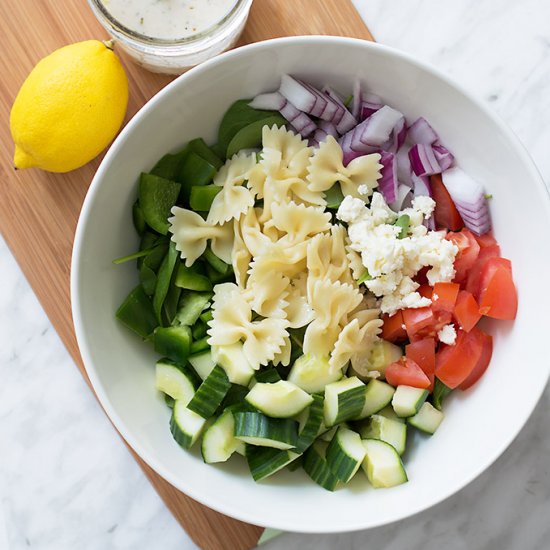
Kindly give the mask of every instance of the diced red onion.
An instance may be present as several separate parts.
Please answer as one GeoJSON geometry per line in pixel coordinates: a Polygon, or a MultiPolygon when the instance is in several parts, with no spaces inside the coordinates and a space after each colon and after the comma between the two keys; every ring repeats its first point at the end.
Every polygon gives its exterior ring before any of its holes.
{"type": "Polygon", "coordinates": [[[409,156],[413,172],[418,176],[431,175],[439,173],[442,171],[431,145],[419,144],[415,144],[409,151],[409,156]]]}
{"type": "Polygon", "coordinates": [[[384,103],[381,97],[375,94],[368,92],[362,92],[361,95],[362,101],[365,102],[373,103],[383,105],[384,103]]]}
{"type": "Polygon", "coordinates": [[[450,151],[444,146],[440,144],[433,144],[432,147],[436,158],[440,166],[441,171],[444,171],[451,167],[454,161],[454,157],[450,151]]]}
{"type": "Polygon", "coordinates": [[[402,210],[411,206],[413,197],[411,188],[399,182],[397,190],[396,199],[393,203],[389,204],[390,207],[393,211],[398,212],[402,210]]]}
{"type": "Polygon", "coordinates": [[[398,180],[411,188],[413,186],[412,175],[413,174],[408,153],[408,148],[405,146],[401,146],[396,154],[397,166],[397,172],[398,180]]]}
{"type": "Polygon", "coordinates": [[[357,120],[360,118],[360,114],[361,104],[363,99],[361,86],[361,82],[357,79],[354,84],[352,93],[353,95],[351,113],[353,117],[357,120]]]}
{"type": "Polygon", "coordinates": [[[435,131],[425,118],[420,117],[409,127],[408,131],[409,139],[416,144],[430,145],[437,141],[439,138],[435,131]]]}
{"type": "Polygon", "coordinates": [[[429,178],[425,176],[418,176],[413,173],[411,177],[412,178],[414,195],[415,197],[420,196],[427,196],[431,197],[432,195],[431,187],[430,185],[429,178]]]}
{"type": "Polygon", "coordinates": [[[317,127],[315,123],[308,117],[309,116],[298,109],[288,100],[280,111],[281,115],[292,124],[296,131],[304,137],[308,137],[311,133],[315,131],[317,127]]]}
{"type": "Polygon", "coordinates": [[[279,91],[283,96],[300,110],[310,114],[315,109],[317,98],[315,94],[300,82],[289,75],[283,73],[281,80],[279,91]]]}
{"type": "Polygon", "coordinates": [[[369,117],[377,111],[383,107],[383,104],[373,103],[363,101],[361,102],[359,120],[363,121],[369,117]]]}
{"type": "Polygon", "coordinates": [[[249,104],[249,106],[255,109],[264,110],[274,110],[279,111],[285,106],[287,102],[286,98],[282,96],[279,92],[269,93],[261,94],[255,97],[249,104]]]}
{"type": "Polygon", "coordinates": [[[488,203],[482,186],[458,167],[453,167],[443,172],[442,175],[443,182],[455,204],[465,223],[465,225],[475,233],[479,235],[483,234],[490,230],[491,224],[488,203]]]}
{"type": "Polygon", "coordinates": [[[380,151],[380,163],[382,164],[381,177],[378,181],[378,189],[383,195],[385,200],[388,204],[393,203],[397,200],[397,187],[398,189],[397,172],[396,159],[394,154],[386,151],[380,151]]]}
{"type": "Polygon", "coordinates": [[[339,137],[338,134],[336,127],[332,122],[326,121],[320,121],[318,125],[319,128],[326,132],[327,135],[331,135],[336,139],[339,137]]]}
{"type": "Polygon", "coordinates": [[[367,153],[354,150],[351,145],[352,137],[353,132],[351,131],[346,134],[340,138],[339,142],[343,152],[343,163],[345,167],[354,159],[358,157],[362,156],[367,153]]]}
{"type": "Polygon", "coordinates": [[[347,109],[343,102],[338,93],[328,86],[324,86],[321,91],[333,100],[332,101],[342,108],[335,113],[334,117],[332,121],[335,125],[339,123],[343,117],[347,109]]]}

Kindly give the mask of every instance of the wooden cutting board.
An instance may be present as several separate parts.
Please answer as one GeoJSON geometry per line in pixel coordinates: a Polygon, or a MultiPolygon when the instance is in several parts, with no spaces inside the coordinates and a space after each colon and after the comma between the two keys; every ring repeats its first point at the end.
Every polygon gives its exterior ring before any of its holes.
{"type": "MultiPolygon", "coordinates": [[[[55,49],[69,43],[92,38],[105,39],[106,34],[94,18],[85,0],[20,0],[16,2],[3,2],[0,29],[2,52],[0,59],[0,133],[2,146],[0,154],[0,230],[51,321],[84,377],[89,384],[78,349],[72,323],[69,284],[71,254],[74,234],[82,203],[101,157],[78,170],[67,174],[51,174],[37,170],[15,171],[12,166],[12,143],[9,131],[9,112],[18,89],[36,62],[55,49]]],[[[306,34],[342,35],[374,40],[350,0],[255,0],[248,23],[239,45],[276,37],[306,34]]],[[[205,550],[244,550],[255,546],[263,528],[246,524],[212,511],[178,491],[159,476],[133,453],[145,473],[176,518],[199,547],[205,550]]],[[[123,56],[123,61],[130,80],[130,101],[126,120],[130,119],[143,104],[173,78],[146,72],[123,56]]]]}

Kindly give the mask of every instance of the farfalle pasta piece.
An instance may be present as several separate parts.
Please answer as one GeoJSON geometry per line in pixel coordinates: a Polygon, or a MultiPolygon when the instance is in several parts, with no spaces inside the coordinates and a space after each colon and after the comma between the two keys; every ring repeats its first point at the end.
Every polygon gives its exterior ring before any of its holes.
{"type": "Polygon", "coordinates": [[[242,185],[247,181],[251,172],[257,164],[255,154],[238,153],[228,160],[215,176],[214,180],[214,184],[222,187],[222,191],[217,194],[213,201],[206,221],[211,224],[221,224],[229,221],[233,219],[238,219],[242,213],[246,212],[254,203],[254,199],[253,195],[249,189],[242,185]]]}
{"type": "Polygon", "coordinates": [[[273,365],[277,366],[278,365],[288,366],[290,364],[292,348],[291,344],[290,337],[286,337],[283,345],[281,348],[280,352],[276,354],[272,361],[273,365]]]}
{"type": "Polygon", "coordinates": [[[280,231],[286,234],[285,239],[289,244],[302,242],[309,236],[329,230],[331,226],[331,214],[327,212],[321,207],[306,206],[302,204],[299,205],[291,201],[289,204],[272,204],[272,224],[280,231]]]}
{"type": "Polygon", "coordinates": [[[249,274],[261,278],[267,277],[276,272],[280,272],[290,279],[293,278],[306,269],[306,259],[307,243],[303,242],[291,246],[285,243],[278,242],[268,244],[261,254],[255,257],[250,265],[249,274]]]}
{"type": "Polygon", "coordinates": [[[266,365],[280,353],[285,344],[288,334],[287,330],[288,322],[282,318],[266,318],[252,322],[252,309],[239,287],[232,283],[216,285],[212,304],[213,318],[209,323],[208,336],[209,334],[208,344],[218,347],[231,345],[239,341],[243,341],[243,351],[249,362],[254,369],[258,369],[262,365],[266,365]]]}
{"type": "Polygon", "coordinates": [[[335,344],[329,360],[329,366],[333,372],[344,368],[351,359],[352,365],[356,362],[363,361],[370,356],[374,342],[378,339],[378,335],[381,330],[382,320],[378,318],[378,310],[366,310],[353,318],[341,331],[335,344]]]}
{"type": "Polygon", "coordinates": [[[241,216],[240,221],[240,233],[247,248],[252,256],[257,256],[262,254],[272,243],[272,241],[268,235],[264,234],[262,226],[258,218],[259,214],[261,214],[261,209],[257,208],[249,208],[246,213],[241,216]]]}
{"type": "Polygon", "coordinates": [[[245,292],[243,294],[250,304],[253,310],[258,314],[264,317],[278,317],[282,318],[286,317],[286,309],[288,305],[288,290],[290,282],[288,278],[282,272],[277,272],[267,273],[253,270],[248,278],[245,292]]]}
{"type": "Polygon", "coordinates": [[[361,255],[350,247],[349,238],[346,243],[346,255],[348,259],[349,266],[354,280],[356,281],[360,279],[365,272],[366,269],[362,261],[361,255]]]}
{"type": "Polygon", "coordinates": [[[234,235],[233,224],[215,225],[210,224],[195,212],[174,206],[171,211],[173,216],[168,219],[170,226],[169,230],[172,234],[171,240],[176,243],[176,248],[181,254],[182,259],[185,259],[185,265],[189,267],[203,254],[209,241],[213,252],[226,263],[231,263],[234,235]]]}
{"type": "Polygon", "coordinates": [[[314,312],[314,321],[307,327],[304,337],[304,353],[310,353],[317,356],[328,355],[337,339],[340,331],[340,324],[346,324],[349,314],[356,309],[361,302],[362,296],[358,289],[348,284],[326,280],[318,280],[313,284],[310,294],[309,303],[314,312]]]}
{"type": "Polygon", "coordinates": [[[242,288],[245,287],[248,276],[248,270],[252,257],[242,237],[239,220],[234,220],[233,224],[234,230],[234,240],[232,254],[232,265],[237,285],[242,288]]]}
{"type": "Polygon", "coordinates": [[[379,161],[381,156],[377,153],[360,156],[351,161],[348,165],[344,166],[342,149],[334,137],[329,136],[320,145],[313,155],[308,168],[307,180],[310,191],[326,191],[339,181],[343,194],[359,198],[369,196],[377,185],[377,181],[381,176],[380,171],[382,167],[379,161]],[[368,193],[360,194],[357,188],[361,185],[365,185],[368,193]]]}
{"type": "Polygon", "coordinates": [[[307,298],[306,289],[302,282],[302,278],[297,278],[296,280],[292,281],[288,288],[288,294],[285,299],[286,303],[285,312],[290,328],[300,328],[305,326],[313,320],[314,316],[314,312],[308,302],[307,298]]]}

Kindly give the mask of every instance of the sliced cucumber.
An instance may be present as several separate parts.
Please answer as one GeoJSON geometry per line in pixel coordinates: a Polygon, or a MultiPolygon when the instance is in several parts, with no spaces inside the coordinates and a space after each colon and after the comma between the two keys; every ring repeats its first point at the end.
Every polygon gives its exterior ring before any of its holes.
{"type": "Polygon", "coordinates": [[[224,370],[220,367],[216,366],[202,383],[189,403],[188,408],[192,411],[207,419],[211,417],[220,405],[230,388],[231,384],[224,370]]]}
{"type": "Polygon", "coordinates": [[[437,378],[435,378],[434,388],[432,395],[432,399],[434,407],[439,410],[442,410],[442,405],[444,400],[453,390],[447,386],[437,378]]]}
{"type": "Polygon", "coordinates": [[[428,434],[433,435],[443,420],[444,414],[429,403],[428,402],[424,402],[419,411],[415,415],[408,418],[407,421],[410,425],[428,434]]]}
{"type": "Polygon", "coordinates": [[[281,380],[275,383],[257,383],[250,391],[246,397],[245,400],[257,409],[268,416],[275,418],[288,418],[297,415],[313,402],[313,398],[306,392],[290,382],[281,380]]]}
{"type": "Polygon", "coordinates": [[[188,359],[189,362],[202,380],[206,379],[212,371],[216,365],[216,363],[213,358],[210,350],[207,350],[198,354],[189,356],[188,359]]]}
{"type": "Polygon", "coordinates": [[[313,401],[309,407],[304,411],[301,416],[299,437],[296,446],[296,450],[303,453],[308,447],[310,447],[318,436],[322,426],[323,426],[324,412],[324,395],[320,394],[316,394],[312,395],[313,401]]]}
{"type": "Polygon", "coordinates": [[[259,412],[234,412],[235,424],[235,437],[249,444],[258,446],[269,447],[285,450],[294,448],[297,440],[297,423],[289,419],[273,419],[266,416],[259,412]]]}
{"type": "Polygon", "coordinates": [[[178,444],[185,449],[189,449],[196,441],[200,435],[205,424],[205,419],[187,408],[185,401],[175,401],[170,422],[171,433],[178,444]]]}
{"type": "Polygon", "coordinates": [[[293,383],[302,389],[310,393],[322,392],[327,384],[334,382],[341,379],[343,375],[341,370],[334,371],[329,367],[328,358],[321,357],[321,358],[308,355],[301,355],[294,363],[287,378],[288,381],[293,383]]]}
{"type": "Polygon", "coordinates": [[[357,418],[361,413],[365,405],[365,384],[356,377],[352,377],[328,384],[325,388],[324,415],[324,422],[327,427],[349,420],[357,418]]]}
{"type": "Polygon", "coordinates": [[[391,405],[387,406],[377,413],[378,414],[387,418],[398,421],[402,423],[403,423],[407,420],[398,416],[391,405]]]}
{"type": "Polygon", "coordinates": [[[304,453],[303,468],[309,477],[316,483],[325,489],[330,491],[334,491],[339,483],[339,479],[334,474],[328,465],[325,459],[326,448],[327,446],[325,443],[317,441],[304,453]]]}
{"type": "Polygon", "coordinates": [[[378,412],[391,403],[393,396],[395,392],[395,388],[384,382],[372,379],[366,386],[365,395],[365,404],[358,418],[362,419],[378,412]]]}
{"type": "Polygon", "coordinates": [[[405,385],[401,385],[397,387],[392,400],[392,405],[396,414],[401,417],[409,417],[415,415],[425,401],[429,393],[428,390],[413,387],[405,385]]]}
{"type": "MultiPolygon", "coordinates": [[[[218,409],[217,413],[220,414],[227,408],[238,404],[243,406],[243,404],[247,405],[244,399],[248,392],[249,391],[247,387],[235,384],[231,384],[231,385],[220,406],[218,409]]],[[[250,408],[252,411],[253,409],[251,406],[250,408]]]]}
{"type": "Polygon", "coordinates": [[[395,448],[400,456],[404,453],[406,445],[407,425],[401,420],[391,419],[381,415],[377,414],[365,421],[358,429],[359,433],[363,439],[378,439],[390,444],[395,448]]]}
{"type": "Polygon", "coordinates": [[[326,460],[327,464],[335,476],[346,484],[353,477],[360,467],[365,456],[366,451],[359,434],[341,425],[327,448],[326,455],[326,460]]]}
{"type": "Polygon", "coordinates": [[[166,358],[158,360],[156,364],[155,377],[156,389],[166,394],[175,400],[183,401],[187,404],[193,397],[197,388],[197,376],[187,367],[181,367],[169,359],[166,358]]]}
{"type": "Polygon", "coordinates": [[[232,383],[239,384],[244,386],[248,385],[255,371],[245,356],[243,349],[243,345],[240,341],[234,344],[225,346],[214,346],[211,348],[212,352],[212,356],[216,363],[224,369],[229,379],[232,383]]]}
{"type": "Polygon", "coordinates": [[[258,447],[247,444],[246,451],[246,457],[251,474],[253,478],[257,482],[270,476],[279,471],[298,458],[301,455],[288,450],[283,450],[267,447],[258,447]]]}
{"type": "Polygon", "coordinates": [[[383,441],[375,439],[365,439],[363,443],[366,453],[362,466],[370,483],[376,488],[387,488],[402,484],[408,481],[406,473],[399,455],[393,446],[383,441]]]}
{"type": "Polygon", "coordinates": [[[281,377],[276,368],[272,368],[256,373],[250,385],[257,383],[275,383],[281,380],[281,377]]]}
{"type": "Polygon", "coordinates": [[[227,410],[218,417],[214,423],[210,425],[203,435],[201,449],[203,458],[206,463],[226,462],[242,443],[234,437],[234,419],[231,410],[227,410]]]}
{"type": "Polygon", "coordinates": [[[331,428],[327,429],[323,422],[318,437],[319,440],[325,442],[329,443],[333,438],[337,431],[339,426],[335,426],[331,428]]]}

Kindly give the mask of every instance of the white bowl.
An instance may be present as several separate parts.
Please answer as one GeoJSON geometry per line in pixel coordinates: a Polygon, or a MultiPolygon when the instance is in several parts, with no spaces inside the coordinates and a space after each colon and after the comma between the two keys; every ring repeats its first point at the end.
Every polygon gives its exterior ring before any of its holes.
{"type": "Polygon", "coordinates": [[[82,210],[76,236],[72,267],[72,295],[75,329],[85,366],[101,404],[123,437],[150,466],[178,489],[217,511],[254,524],[301,532],[334,532],[369,528],[404,518],[436,504],[465,486],[496,460],[523,427],[543,391],[549,375],[550,364],[543,351],[548,338],[544,316],[550,309],[550,259],[548,243],[550,213],[548,193],[533,163],[514,135],[488,108],[437,71],[394,49],[359,40],[330,37],[294,37],[255,44],[222,55],[181,76],[145,105],[120,134],[103,161],[93,181],[82,210]],[[113,266],[112,259],[137,249],[138,241],[131,223],[131,207],[136,195],[136,181],[140,172],[149,170],[162,155],[182,147],[187,140],[200,136],[213,143],[221,117],[233,101],[277,88],[281,74],[292,73],[319,85],[326,83],[347,94],[358,76],[374,92],[410,117],[424,116],[434,125],[463,168],[484,184],[493,197],[491,205],[495,233],[506,257],[512,258],[520,302],[517,321],[492,323],[495,352],[489,369],[477,385],[466,392],[455,392],[445,407],[446,418],[439,431],[431,438],[414,436],[404,459],[410,482],[390,490],[370,489],[363,474],[358,475],[351,485],[332,494],[318,487],[301,471],[281,473],[257,485],[250,477],[244,461],[239,456],[220,466],[204,465],[198,452],[185,452],[173,440],[169,430],[169,410],[154,389],[154,352],[115,320],[114,311],[129,291],[138,283],[134,265],[113,266]]]}

